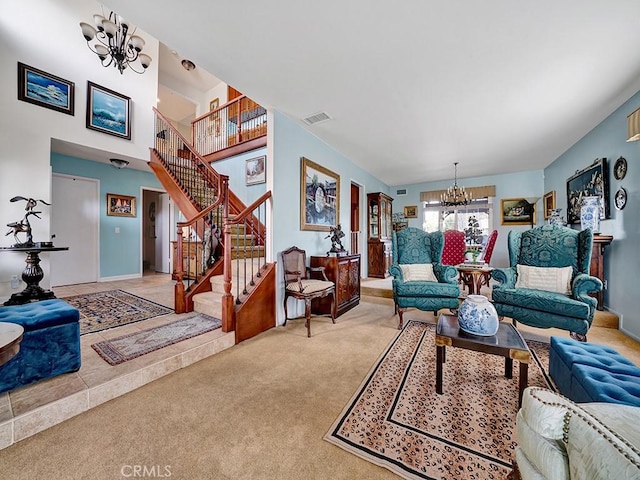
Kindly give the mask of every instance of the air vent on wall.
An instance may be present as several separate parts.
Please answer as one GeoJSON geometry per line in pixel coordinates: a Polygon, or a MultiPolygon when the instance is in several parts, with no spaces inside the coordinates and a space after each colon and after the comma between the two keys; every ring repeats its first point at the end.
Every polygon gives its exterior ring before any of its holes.
{"type": "Polygon", "coordinates": [[[398,189],[396,192],[397,195],[400,196],[407,195],[407,189],[398,189]]]}
{"type": "Polygon", "coordinates": [[[318,112],[320,113],[313,114],[303,118],[303,121],[309,125],[313,125],[324,121],[330,120],[331,118],[327,113],[323,112],[318,112]]]}

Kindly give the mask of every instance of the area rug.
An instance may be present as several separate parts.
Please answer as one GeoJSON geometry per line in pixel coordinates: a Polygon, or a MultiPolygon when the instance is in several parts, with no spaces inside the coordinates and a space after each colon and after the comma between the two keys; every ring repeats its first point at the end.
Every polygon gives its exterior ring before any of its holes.
{"type": "Polygon", "coordinates": [[[202,314],[178,320],[161,326],[155,327],[92,344],[91,347],[107,362],[112,365],[117,365],[159,349],[219,328],[221,324],[221,320],[202,314]]]}
{"type": "Polygon", "coordinates": [[[121,290],[111,290],[102,292],[66,297],[62,299],[80,311],[80,329],[81,335],[91,333],[132,323],[167,314],[174,313],[172,309],[121,290]]]}
{"type": "MultiPolygon", "coordinates": [[[[518,406],[518,362],[514,360],[513,379],[504,378],[504,358],[456,348],[447,348],[443,380],[444,394],[435,393],[435,325],[410,321],[381,356],[324,438],[335,445],[408,479],[504,479],[511,471],[511,463],[516,445],[515,422],[518,406]]],[[[529,386],[552,388],[547,372],[549,346],[543,342],[528,342],[533,357],[529,367],[529,386]]]]}

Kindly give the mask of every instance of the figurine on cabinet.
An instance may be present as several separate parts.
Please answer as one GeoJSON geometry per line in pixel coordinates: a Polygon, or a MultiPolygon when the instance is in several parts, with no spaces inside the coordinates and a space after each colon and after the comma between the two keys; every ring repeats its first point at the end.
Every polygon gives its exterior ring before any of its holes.
{"type": "Polygon", "coordinates": [[[324,238],[331,238],[332,246],[330,250],[327,254],[328,255],[331,253],[335,253],[339,255],[347,254],[341,241],[341,240],[345,235],[341,229],[341,225],[339,223],[336,227],[330,226],[330,235],[324,238]]]}

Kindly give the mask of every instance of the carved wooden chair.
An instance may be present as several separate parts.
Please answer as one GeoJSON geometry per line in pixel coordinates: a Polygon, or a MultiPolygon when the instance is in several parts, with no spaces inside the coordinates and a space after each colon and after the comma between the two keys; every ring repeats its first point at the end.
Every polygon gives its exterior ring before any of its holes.
{"type": "Polygon", "coordinates": [[[307,333],[309,338],[311,335],[310,325],[311,307],[311,300],[324,297],[331,295],[332,299],[331,316],[332,321],[335,325],[335,318],[333,313],[335,301],[335,287],[334,283],[328,280],[326,276],[324,267],[306,267],[306,252],[294,246],[281,253],[285,287],[284,305],[285,317],[284,326],[288,320],[287,303],[289,297],[305,301],[305,313],[307,333]],[[311,278],[312,273],[319,276],[323,279],[311,278]]]}

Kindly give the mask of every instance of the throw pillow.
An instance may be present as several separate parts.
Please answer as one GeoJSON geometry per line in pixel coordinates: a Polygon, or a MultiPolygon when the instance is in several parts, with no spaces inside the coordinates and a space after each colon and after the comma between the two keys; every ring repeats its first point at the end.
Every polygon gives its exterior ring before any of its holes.
{"type": "Polygon", "coordinates": [[[559,293],[567,295],[571,294],[571,282],[573,271],[572,266],[562,267],[542,267],[528,266],[517,264],[517,275],[516,288],[525,288],[541,290],[559,293]]]}
{"type": "Polygon", "coordinates": [[[403,278],[405,282],[427,281],[436,282],[438,281],[433,271],[433,264],[406,264],[400,266],[402,270],[403,278]]]}

